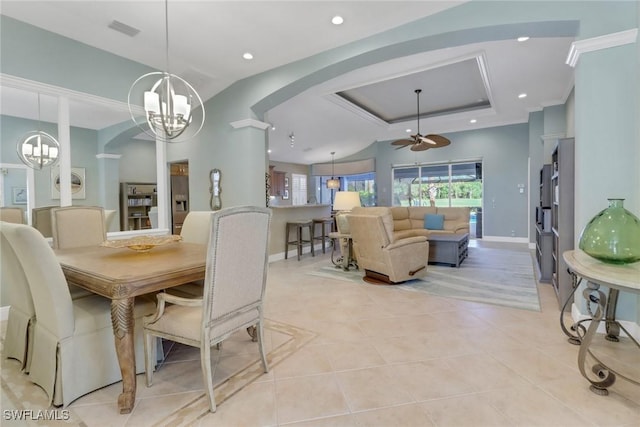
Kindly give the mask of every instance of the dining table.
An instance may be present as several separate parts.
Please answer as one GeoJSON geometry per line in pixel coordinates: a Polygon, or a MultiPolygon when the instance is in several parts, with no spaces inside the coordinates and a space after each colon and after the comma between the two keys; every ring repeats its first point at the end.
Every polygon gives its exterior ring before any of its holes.
{"type": "Polygon", "coordinates": [[[135,323],[134,312],[135,297],[152,294],[169,288],[205,278],[207,245],[179,242],[154,247],[146,252],[138,252],[125,247],[119,248],[96,246],[54,250],[68,283],[80,287],[111,300],[111,317],[117,355],[122,377],[122,392],[118,398],[118,407],[121,414],[131,413],[135,403],[136,385],[134,330],[135,323]]]}

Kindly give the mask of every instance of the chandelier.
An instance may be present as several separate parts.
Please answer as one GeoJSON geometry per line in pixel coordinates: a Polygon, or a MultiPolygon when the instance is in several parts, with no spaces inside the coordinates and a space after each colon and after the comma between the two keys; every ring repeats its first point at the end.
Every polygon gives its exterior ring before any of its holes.
{"type": "Polygon", "coordinates": [[[340,180],[335,178],[334,179],[335,174],[334,167],[334,158],[335,152],[331,152],[332,158],[332,178],[326,181],[326,185],[328,189],[336,189],[340,188],[340,180]]]}
{"type": "Polygon", "coordinates": [[[17,143],[17,153],[21,161],[28,166],[34,169],[40,170],[46,167],[55,165],[59,161],[60,144],[54,137],[40,130],[40,95],[38,92],[38,130],[28,132],[21,137],[17,143]]]}
{"type": "Polygon", "coordinates": [[[166,56],[166,71],[148,73],[138,78],[132,85],[129,91],[128,98],[129,109],[132,119],[145,133],[154,138],[170,142],[178,142],[190,139],[199,133],[203,126],[205,117],[205,112],[202,100],[196,90],[185,80],[176,75],[169,72],[169,49],[168,0],[165,0],[166,56]],[[134,113],[141,101],[144,108],[143,120],[140,114],[134,113]]]}

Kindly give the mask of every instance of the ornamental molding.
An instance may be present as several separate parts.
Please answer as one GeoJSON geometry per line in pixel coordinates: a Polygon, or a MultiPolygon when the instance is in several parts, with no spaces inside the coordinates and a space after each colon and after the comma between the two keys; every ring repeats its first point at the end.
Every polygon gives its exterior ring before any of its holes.
{"type": "Polygon", "coordinates": [[[244,120],[235,121],[230,123],[233,128],[237,129],[249,127],[253,127],[262,130],[264,130],[271,126],[270,124],[254,119],[242,119],[244,120]]]}
{"type": "Polygon", "coordinates": [[[638,28],[623,31],[586,39],[575,41],[572,44],[565,63],[572,67],[575,67],[581,54],[594,51],[620,46],[627,44],[635,43],[637,39],[638,28]]]}

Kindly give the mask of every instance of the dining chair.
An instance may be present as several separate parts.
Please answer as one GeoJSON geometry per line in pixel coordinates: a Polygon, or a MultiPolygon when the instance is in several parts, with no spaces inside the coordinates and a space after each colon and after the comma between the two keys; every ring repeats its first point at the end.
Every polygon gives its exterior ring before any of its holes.
{"type": "Polygon", "coordinates": [[[51,215],[53,242],[53,249],[62,249],[97,245],[106,240],[105,221],[104,210],[102,207],[90,206],[68,206],[51,209],[51,215]]]}
{"type": "Polygon", "coordinates": [[[12,223],[25,224],[25,217],[23,209],[18,207],[0,207],[0,221],[8,222],[12,223]]]}
{"type": "Polygon", "coordinates": [[[5,357],[18,360],[21,364],[21,368],[25,373],[29,372],[30,363],[33,350],[33,329],[36,320],[35,310],[28,283],[24,272],[12,247],[4,234],[13,232],[12,224],[0,221],[0,244],[1,248],[0,255],[0,279],[6,299],[2,301],[2,306],[9,306],[9,311],[5,335],[3,352],[5,357]]]}
{"type": "Polygon", "coordinates": [[[42,207],[32,208],[32,224],[36,229],[42,233],[44,237],[52,237],[51,209],[56,208],[60,206],[46,206],[42,207]]]}
{"type": "Polygon", "coordinates": [[[263,304],[268,264],[268,246],[271,211],[267,208],[245,206],[224,209],[211,214],[204,292],[202,298],[183,298],[164,293],[157,294],[158,306],[155,314],[144,319],[145,364],[147,386],[151,386],[154,367],[155,341],[154,336],[200,348],[201,366],[211,413],[216,411],[211,364],[211,347],[221,342],[237,331],[255,325],[258,347],[265,374],[268,370],[263,340],[263,304]]]}
{"type": "MultiPolygon", "coordinates": [[[[111,317],[111,300],[98,295],[94,295],[72,300],[63,271],[52,249],[44,237],[35,229],[27,225],[3,224],[3,232],[14,251],[26,277],[33,300],[37,320],[33,329],[33,354],[28,378],[46,392],[50,404],[65,407],[78,397],[122,379],[115,348],[111,317]]],[[[142,317],[154,312],[155,306],[149,299],[138,298],[134,307],[136,352],[136,373],[143,372],[142,317]]]]}
{"type": "MultiPolygon", "coordinates": [[[[212,211],[190,211],[187,215],[183,223],[180,234],[183,242],[188,243],[208,244],[209,238],[209,233],[211,221],[212,211]]],[[[166,292],[174,295],[188,297],[201,297],[203,294],[203,281],[200,280],[167,289],[166,292]]]]}
{"type": "Polygon", "coordinates": [[[116,215],[116,210],[106,209],[104,210],[105,224],[105,232],[109,232],[112,223],[116,215]]]}

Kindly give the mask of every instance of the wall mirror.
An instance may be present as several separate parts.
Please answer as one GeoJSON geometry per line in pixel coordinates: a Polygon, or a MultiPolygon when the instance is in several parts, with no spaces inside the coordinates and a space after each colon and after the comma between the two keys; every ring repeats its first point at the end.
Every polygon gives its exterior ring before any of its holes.
{"type": "Polygon", "coordinates": [[[220,195],[221,191],[221,171],[218,169],[212,169],[209,174],[210,182],[210,208],[215,211],[222,209],[221,203],[221,199],[220,195]]]}

